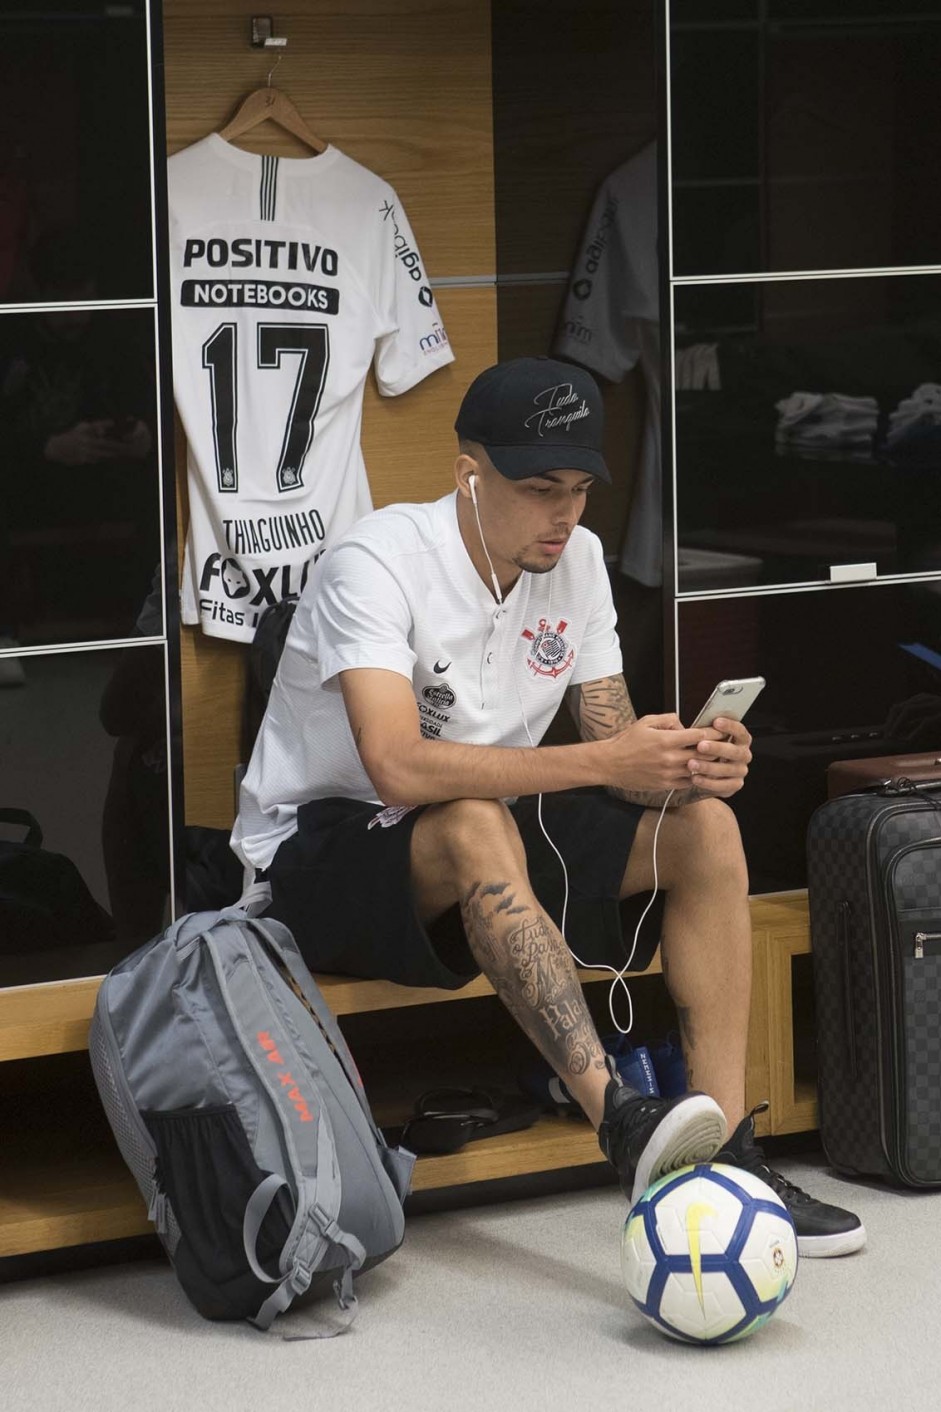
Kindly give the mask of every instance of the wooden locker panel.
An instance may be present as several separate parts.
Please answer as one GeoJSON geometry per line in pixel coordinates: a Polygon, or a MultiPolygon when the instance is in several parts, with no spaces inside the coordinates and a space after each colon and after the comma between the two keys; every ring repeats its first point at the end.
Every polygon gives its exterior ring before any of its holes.
{"type": "MultiPolygon", "coordinates": [[[[482,0],[410,0],[407,8],[390,0],[294,0],[275,15],[275,33],[289,40],[273,80],[290,96],[314,132],[391,183],[402,200],[430,276],[494,273],[495,259],[489,4],[482,0]]],[[[168,148],[171,153],[224,126],[243,96],[263,83],[277,61],[277,52],[253,50],[249,44],[250,16],[258,11],[256,0],[164,0],[168,148]]],[[[239,147],[284,156],[310,156],[308,148],[288,134],[267,123],[238,141],[239,147]]]]}
{"type": "Polygon", "coordinates": [[[371,376],[365,394],[362,443],[375,505],[437,498],[453,487],[452,467],[458,451],[454,423],[465,390],[478,373],[497,360],[497,310],[493,285],[470,288],[438,288],[436,298],[455,357],[454,363],[437,371],[403,396],[392,398],[381,397],[371,376]]]}

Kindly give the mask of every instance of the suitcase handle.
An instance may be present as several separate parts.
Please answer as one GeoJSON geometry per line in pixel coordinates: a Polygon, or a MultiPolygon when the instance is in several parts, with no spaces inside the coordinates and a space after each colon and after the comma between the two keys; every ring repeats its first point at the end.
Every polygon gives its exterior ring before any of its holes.
{"type": "Polygon", "coordinates": [[[901,776],[893,778],[886,778],[876,782],[862,789],[859,793],[873,793],[885,796],[906,795],[917,793],[929,793],[935,791],[941,791],[941,779],[935,779],[918,781],[906,776],[901,776]]]}
{"type": "Polygon", "coordinates": [[[844,1021],[848,1065],[851,1078],[855,1081],[857,1077],[857,1057],[854,1007],[852,1001],[852,981],[850,961],[850,905],[848,901],[843,901],[840,906],[839,923],[844,1021]]]}

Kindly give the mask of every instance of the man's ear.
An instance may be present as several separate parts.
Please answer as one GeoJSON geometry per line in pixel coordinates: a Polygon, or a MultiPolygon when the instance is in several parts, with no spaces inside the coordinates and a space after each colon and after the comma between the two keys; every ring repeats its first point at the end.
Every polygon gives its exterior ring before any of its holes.
{"type": "Polygon", "coordinates": [[[466,452],[461,452],[456,459],[454,468],[455,480],[459,493],[471,500],[470,478],[476,476],[477,478],[476,484],[479,489],[481,469],[478,461],[471,455],[466,452]]]}

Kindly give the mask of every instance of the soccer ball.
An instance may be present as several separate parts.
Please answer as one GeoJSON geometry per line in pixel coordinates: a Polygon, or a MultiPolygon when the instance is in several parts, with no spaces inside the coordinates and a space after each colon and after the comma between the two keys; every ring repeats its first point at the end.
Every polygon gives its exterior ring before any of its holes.
{"type": "Polygon", "coordinates": [[[795,1279],[798,1259],[796,1236],[790,1214],[776,1193],[753,1173],[725,1164],[698,1164],[668,1174],[650,1187],[632,1209],[622,1230],[621,1265],[628,1291],[640,1312],[660,1330],[681,1341],[711,1344],[741,1339],[762,1326],[782,1303],[795,1279]]]}

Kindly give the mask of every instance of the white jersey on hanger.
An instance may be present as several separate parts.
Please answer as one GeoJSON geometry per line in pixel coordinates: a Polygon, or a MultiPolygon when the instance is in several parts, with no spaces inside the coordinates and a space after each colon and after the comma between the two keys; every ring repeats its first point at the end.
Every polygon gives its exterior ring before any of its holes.
{"type": "Polygon", "coordinates": [[[661,399],[657,223],[657,146],[652,142],[605,179],[595,199],[561,315],[553,352],[618,383],[639,361],[646,385],[647,408],[627,531],[620,558],[621,571],[649,587],[662,582],[661,399]]]}
{"type": "Polygon", "coordinates": [[[246,153],[213,134],[171,157],[168,165],[175,399],[188,440],[189,523],[183,576],[182,619],[216,636],[250,642],[264,609],[303,588],[311,565],[349,526],[373,508],[360,443],[363,388],[372,362],[381,394],[403,393],[454,357],[407,219],[393,187],[333,147],[311,159],[284,159],[246,153]]]}

